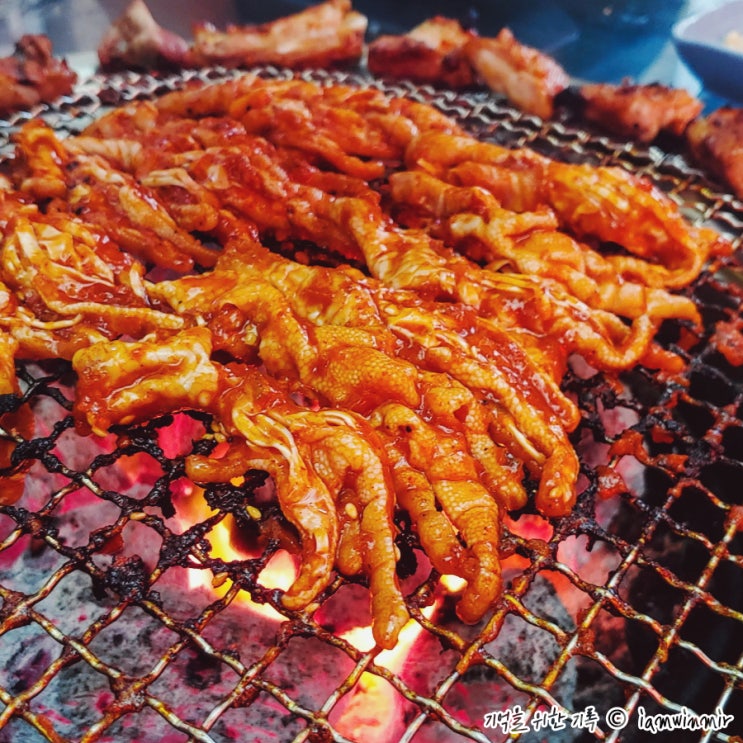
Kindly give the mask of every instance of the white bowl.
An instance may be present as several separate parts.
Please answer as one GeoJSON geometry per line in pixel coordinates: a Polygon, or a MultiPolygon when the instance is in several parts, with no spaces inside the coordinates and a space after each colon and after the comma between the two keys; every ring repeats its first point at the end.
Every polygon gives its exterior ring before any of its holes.
{"type": "Polygon", "coordinates": [[[695,75],[699,78],[706,90],[732,100],[743,101],[743,50],[736,50],[727,44],[726,40],[730,32],[739,32],[743,41],[743,0],[735,0],[710,11],[704,12],[679,21],[672,29],[672,38],[678,54],[695,75]]]}

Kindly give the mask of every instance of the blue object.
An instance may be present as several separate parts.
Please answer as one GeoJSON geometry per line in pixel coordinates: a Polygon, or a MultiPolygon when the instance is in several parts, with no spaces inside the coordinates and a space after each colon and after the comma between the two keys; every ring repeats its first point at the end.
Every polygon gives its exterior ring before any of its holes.
{"type": "Polygon", "coordinates": [[[730,31],[737,30],[743,35],[743,0],[736,0],[708,12],[702,13],[680,21],[672,29],[672,39],[677,51],[682,60],[700,80],[706,89],[728,99],[743,101],[743,51],[735,51],[725,45],[725,37],[730,31]]]}

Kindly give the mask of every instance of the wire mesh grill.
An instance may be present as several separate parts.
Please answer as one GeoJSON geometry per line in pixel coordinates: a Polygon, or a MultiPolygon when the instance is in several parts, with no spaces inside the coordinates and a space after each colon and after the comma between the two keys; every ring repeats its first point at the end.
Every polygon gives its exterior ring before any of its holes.
{"type": "MultiPolygon", "coordinates": [[[[177,431],[198,432],[203,421],[194,416],[165,417],[100,440],[79,438],[71,420],[73,376],[65,363],[25,364],[18,367],[24,395],[0,397],[0,440],[14,443],[11,465],[0,472],[0,487],[34,483],[15,505],[0,505],[0,741],[391,741],[442,742],[472,740],[647,740],[641,716],[728,714],[732,723],[671,732],[669,740],[740,740],[743,722],[743,441],[743,323],[740,312],[743,277],[739,258],[733,257],[708,270],[690,290],[703,316],[703,332],[671,321],[662,328],[661,341],[687,358],[686,385],[672,383],[639,367],[616,382],[576,366],[564,381],[584,412],[573,439],[582,459],[582,491],[573,515],[549,524],[530,512],[508,521],[504,542],[507,590],[487,620],[472,628],[459,624],[447,599],[437,598],[438,575],[427,567],[404,523],[400,543],[408,605],[418,630],[402,660],[384,660],[377,648],[360,651],[344,630],[359,622],[348,614],[360,606],[355,584],[338,577],[309,611],[289,613],[280,604],[280,590],[264,587],[258,577],[281,545],[272,539],[256,557],[229,560],[214,556],[210,540],[216,526],[230,518],[246,523],[245,501],[264,484],[262,473],[252,473],[242,485],[210,486],[204,494],[210,513],[186,528],[177,518],[179,504],[188,493],[183,457],[203,443],[175,444],[177,431]],[[265,619],[239,599],[241,589],[283,616],[265,619]],[[193,586],[193,574],[208,577],[193,586]]],[[[625,167],[649,176],[684,207],[691,219],[715,227],[740,246],[743,205],[711,184],[678,153],[623,144],[581,129],[568,120],[546,124],[519,114],[488,95],[380,83],[358,74],[307,73],[313,79],[375,85],[434,104],[486,139],[534,148],[553,156],[625,167]]],[[[112,103],[158,94],[183,84],[184,79],[130,74],[88,81],[58,107],[36,111],[60,131],[77,131],[112,103]]],[[[216,70],[189,74],[207,80],[239,73],[216,70]]],[[[0,129],[0,147],[27,114],[0,129]]],[[[280,519],[269,507],[260,518],[280,519]]]]}

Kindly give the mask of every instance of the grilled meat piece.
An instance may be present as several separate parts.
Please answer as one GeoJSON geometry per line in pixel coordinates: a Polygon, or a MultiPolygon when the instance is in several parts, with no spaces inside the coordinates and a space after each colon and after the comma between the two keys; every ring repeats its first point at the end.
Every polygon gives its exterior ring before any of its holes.
{"type": "Polygon", "coordinates": [[[520,110],[547,119],[553,115],[555,96],[569,85],[568,75],[553,58],[531,47],[521,44],[508,28],[503,28],[495,38],[472,38],[467,44],[466,53],[476,73],[491,90],[503,94],[520,110]]]}
{"type": "Polygon", "coordinates": [[[689,123],[702,112],[703,104],[684,90],[657,84],[641,85],[625,81],[621,85],[603,84],[584,84],[579,91],[585,103],[583,115],[588,120],[596,123],[609,132],[640,142],[648,143],[655,139],[662,130],[681,137],[689,123]]]}
{"type": "Polygon", "coordinates": [[[99,44],[98,55],[101,69],[108,72],[126,69],[159,70],[178,69],[189,66],[191,62],[189,44],[186,40],[173,32],[163,28],[156,22],[143,0],[132,0],[124,12],[110,27],[99,44]]]}
{"type": "Polygon", "coordinates": [[[705,117],[699,118],[690,124],[686,131],[686,138],[694,159],[713,174],[728,183],[739,198],[743,198],[743,108],[723,107],[705,117]]]}
{"type": "Polygon", "coordinates": [[[373,74],[394,79],[406,78],[419,83],[438,84],[453,88],[467,87],[474,83],[474,74],[464,50],[466,45],[474,35],[462,28],[458,21],[440,16],[422,22],[405,35],[384,35],[371,42],[368,49],[368,68],[373,74]]]}
{"type": "Polygon", "coordinates": [[[208,23],[196,26],[192,50],[197,61],[200,65],[219,64],[229,66],[247,66],[261,64],[274,64],[297,69],[314,66],[329,67],[357,62],[361,56],[367,24],[366,16],[352,10],[350,0],[328,0],[300,12],[261,25],[231,26],[222,32],[208,23]]]}
{"type": "Polygon", "coordinates": [[[0,116],[5,116],[16,111],[29,109],[40,103],[48,103],[63,95],[70,93],[77,79],[76,73],[70,69],[65,61],[54,57],[52,51],[52,43],[47,36],[27,34],[17,42],[13,55],[0,59],[0,116]]]}

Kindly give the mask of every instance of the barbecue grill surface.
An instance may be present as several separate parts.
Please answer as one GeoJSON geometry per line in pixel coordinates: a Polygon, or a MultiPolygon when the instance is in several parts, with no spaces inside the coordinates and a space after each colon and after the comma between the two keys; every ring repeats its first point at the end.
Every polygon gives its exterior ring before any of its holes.
{"type": "MultiPolygon", "coordinates": [[[[205,493],[213,515],[183,532],[176,523],[174,502],[183,490],[183,449],[163,447],[175,426],[198,431],[199,420],[163,418],[92,444],[75,435],[70,415],[73,377],[66,363],[22,364],[23,398],[0,397],[0,415],[30,404],[38,421],[35,438],[18,440],[13,467],[0,477],[24,470],[35,486],[16,505],[0,506],[0,741],[140,741],[144,739],[170,741],[365,741],[366,732],[347,728],[366,704],[368,730],[373,730],[374,705],[400,713],[394,739],[422,743],[504,740],[503,729],[486,725],[486,713],[521,707],[529,730],[520,740],[648,740],[638,728],[639,707],[649,714],[725,712],[738,718],[723,731],[675,731],[667,740],[732,740],[743,731],[743,372],[730,349],[743,333],[740,247],[743,205],[689,164],[673,147],[637,147],[585,130],[569,119],[547,123],[518,113],[488,93],[461,93],[372,80],[362,73],[311,73],[309,79],[374,86],[437,106],[480,137],[573,161],[618,165],[647,176],[682,205],[691,221],[711,225],[734,242],[738,254],[705,272],[690,289],[704,320],[702,335],[679,322],[664,325],[660,340],[689,359],[685,385],[670,383],[641,367],[622,377],[623,387],[577,367],[564,383],[580,402],[584,419],[572,438],[583,458],[583,490],[573,515],[554,522],[548,541],[534,540],[524,527],[531,513],[509,522],[510,583],[502,600],[480,626],[462,626],[447,602],[429,619],[422,611],[435,594],[437,577],[428,571],[408,532],[400,541],[411,613],[423,628],[403,665],[390,670],[343,638],[343,631],[360,623],[350,612],[365,611],[364,592],[338,578],[314,614],[285,612],[278,591],[261,588],[256,579],[278,545],[251,559],[226,562],[209,555],[208,530],[231,513],[238,519],[246,493],[264,482],[259,472],[242,486],[213,487],[205,493]],[[187,588],[188,570],[229,579],[234,585],[220,599],[204,587],[187,588]],[[234,599],[240,587],[283,614],[284,622],[261,619],[234,599]],[[534,712],[554,708],[567,715],[567,728],[536,730],[534,712]],[[613,730],[605,717],[611,707],[626,712],[627,725],[613,730]],[[606,465],[624,472],[627,488],[613,489],[606,465]],[[599,719],[594,731],[574,714],[595,708],[599,719]]],[[[12,130],[30,116],[41,115],[60,132],[76,132],[113,104],[172,91],[188,79],[217,80],[240,73],[218,69],[161,77],[131,73],[85,80],[69,99],[0,124],[0,154],[9,154],[12,130]]],[[[277,78],[291,74],[268,67],[261,74],[277,78]]]]}

